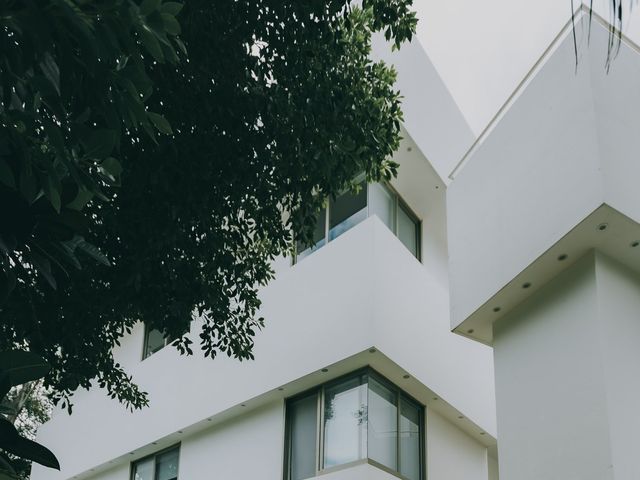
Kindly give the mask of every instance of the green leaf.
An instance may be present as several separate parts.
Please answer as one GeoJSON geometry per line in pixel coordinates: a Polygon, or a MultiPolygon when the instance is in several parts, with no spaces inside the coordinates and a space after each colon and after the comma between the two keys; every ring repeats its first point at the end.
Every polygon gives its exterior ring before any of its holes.
{"type": "Polygon", "coordinates": [[[0,182],[11,188],[15,188],[16,184],[15,177],[10,167],[4,160],[0,159],[0,182]]]}
{"type": "Polygon", "coordinates": [[[139,7],[140,9],[140,13],[145,16],[158,9],[159,5],[160,7],[161,0],[143,0],[139,7]]]}
{"type": "Polygon", "coordinates": [[[57,289],[57,283],[53,275],[50,260],[32,250],[29,260],[33,265],[36,269],[44,278],[54,290],[57,289]]]}
{"type": "Polygon", "coordinates": [[[112,157],[108,157],[100,164],[101,168],[115,179],[118,179],[122,172],[122,167],[120,163],[117,159],[112,157]]]}
{"type": "Polygon", "coordinates": [[[160,12],[171,14],[169,15],[176,16],[182,10],[183,6],[184,5],[178,2],[169,1],[162,4],[160,8],[160,12]]]}
{"type": "Polygon", "coordinates": [[[65,206],[70,209],[79,211],[83,209],[89,201],[93,198],[94,194],[90,191],[84,188],[80,187],[76,196],[71,202],[65,206]]]}
{"type": "Polygon", "coordinates": [[[151,112],[147,112],[148,116],[158,130],[163,133],[170,135],[173,134],[172,128],[167,120],[161,115],[157,113],[151,112]]]}
{"type": "Polygon", "coordinates": [[[30,381],[37,380],[47,374],[50,369],[49,365],[39,356],[30,352],[19,350],[11,350],[7,351],[0,351],[0,398],[4,397],[11,387],[23,384],[30,381]]]}
{"type": "Polygon", "coordinates": [[[59,462],[53,453],[43,445],[20,436],[16,429],[9,421],[4,418],[0,417],[0,449],[10,454],[26,459],[31,460],[44,466],[60,470],[59,462]]]}
{"type": "Polygon", "coordinates": [[[153,56],[155,60],[161,63],[164,62],[164,58],[160,44],[155,34],[150,30],[148,26],[144,25],[139,29],[140,35],[140,39],[143,45],[148,52],[153,56]]]}
{"type": "Polygon", "coordinates": [[[77,242],[77,248],[98,262],[106,266],[111,266],[111,265],[107,257],[95,246],[85,241],[84,239],[80,238],[80,241],[77,242]]]}
{"type": "Polygon", "coordinates": [[[60,72],[58,66],[53,58],[49,52],[46,52],[42,60],[39,65],[41,70],[45,76],[45,77],[51,84],[55,90],[58,95],[60,95],[60,72]]]}
{"type": "Polygon", "coordinates": [[[99,129],[93,131],[81,141],[85,148],[85,155],[90,158],[94,158],[101,159],[109,156],[115,147],[117,139],[117,135],[114,130],[106,129],[99,129]]]}
{"type": "Polygon", "coordinates": [[[61,196],[56,184],[50,176],[47,176],[44,182],[43,189],[45,196],[49,201],[57,213],[61,212],[60,211],[61,205],[61,196]]]}
{"type": "Polygon", "coordinates": [[[162,13],[161,15],[166,32],[172,35],[179,35],[181,32],[181,28],[179,23],[173,15],[166,13],[162,13]]]}

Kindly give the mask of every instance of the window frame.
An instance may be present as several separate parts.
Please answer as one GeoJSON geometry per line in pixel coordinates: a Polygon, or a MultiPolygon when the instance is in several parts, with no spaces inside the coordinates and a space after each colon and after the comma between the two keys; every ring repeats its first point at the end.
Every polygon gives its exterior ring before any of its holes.
{"type": "Polygon", "coordinates": [[[401,464],[400,445],[401,439],[399,430],[401,415],[401,403],[403,398],[418,408],[419,416],[419,480],[426,480],[426,409],[424,405],[371,367],[367,366],[346,374],[287,398],[284,403],[285,412],[283,480],[291,480],[291,419],[288,407],[289,403],[314,395],[317,399],[316,410],[316,429],[315,476],[330,473],[363,464],[370,464],[402,480],[410,480],[400,473],[401,464]],[[325,426],[324,409],[326,397],[326,390],[345,381],[360,376],[367,376],[367,393],[369,388],[368,378],[372,377],[384,386],[394,391],[397,405],[396,422],[398,430],[396,437],[396,445],[397,471],[370,458],[368,450],[365,458],[346,463],[324,468],[324,440],[325,426]]]}
{"type": "Polygon", "coordinates": [[[178,475],[177,480],[179,480],[180,461],[180,457],[181,443],[179,442],[177,443],[140,458],[130,462],[130,469],[129,480],[135,480],[134,476],[135,474],[135,466],[139,464],[152,458],[154,459],[153,465],[153,469],[152,480],[155,480],[157,471],[157,457],[158,457],[175,449],[178,453],[178,475]]]}
{"type": "Polygon", "coordinates": [[[164,345],[159,349],[155,351],[150,353],[147,356],[147,346],[149,335],[150,330],[152,330],[148,324],[144,322],[144,334],[142,348],[141,361],[143,361],[150,357],[154,354],[158,352],[163,349],[173,341],[169,336],[163,335],[164,341],[164,345]]]}
{"type": "MultiPolygon", "coordinates": [[[[365,181],[366,195],[366,218],[372,217],[371,208],[371,187],[374,185],[379,185],[383,188],[387,189],[393,198],[393,228],[391,230],[395,237],[399,239],[399,232],[398,211],[401,207],[416,226],[416,254],[411,253],[418,261],[422,263],[422,231],[423,221],[402,197],[397,190],[390,183],[385,181],[372,183],[366,181],[363,175],[359,175],[354,181],[355,184],[365,181]]],[[[318,250],[335,240],[330,238],[330,225],[331,217],[330,211],[331,203],[327,197],[324,206],[324,234],[323,243],[318,250]]],[[[291,260],[293,266],[309,255],[314,251],[307,253],[304,257],[299,259],[297,241],[291,260]]],[[[350,188],[345,188],[336,198],[349,192],[350,188]]],[[[315,247],[311,246],[299,252],[302,253],[315,247]]]]}

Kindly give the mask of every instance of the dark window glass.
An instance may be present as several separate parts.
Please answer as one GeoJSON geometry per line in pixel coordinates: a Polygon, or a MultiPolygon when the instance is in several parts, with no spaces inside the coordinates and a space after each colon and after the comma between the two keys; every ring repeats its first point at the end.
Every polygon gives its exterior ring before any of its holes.
{"type": "Polygon", "coordinates": [[[316,457],[315,453],[316,449],[317,429],[317,410],[318,398],[316,393],[309,396],[290,402],[288,406],[289,438],[290,445],[289,452],[290,457],[289,466],[290,471],[289,476],[289,480],[302,480],[315,476],[316,472],[316,457]]]}
{"type": "Polygon", "coordinates": [[[400,411],[400,473],[410,480],[420,480],[420,453],[421,443],[420,439],[421,423],[421,408],[417,405],[407,399],[402,397],[400,411]]]}
{"type": "Polygon", "coordinates": [[[418,222],[401,204],[398,209],[398,229],[397,236],[401,241],[414,256],[418,257],[418,222]]]}
{"type": "Polygon", "coordinates": [[[150,328],[145,325],[145,337],[143,353],[143,359],[144,359],[163,348],[168,342],[164,334],[159,330],[154,328],[150,328]]]}
{"type": "Polygon", "coordinates": [[[287,457],[286,480],[302,480],[316,476],[318,459],[322,470],[366,459],[400,473],[409,480],[422,480],[422,461],[423,435],[422,407],[405,396],[399,389],[372,370],[365,370],[328,384],[305,396],[287,401],[287,457]],[[318,413],[318,404],[324,417],[321,422],[318,413]]]}
{"type": "Polygon", "coordinates": [[[346,192],[335,199],[330,201],[329,212],[329,240],[333,240],[343,233],[362,221],[367,218],[367,185],[364,181],[359,184],[359,191],[355,193],[351,191],[346,192]]]}
{"type": "Polygon", "coordinates": [[[132,480],[178,480],[179,448],[174,448],[146,458],[134,463],[132,469],[132,480]]]}

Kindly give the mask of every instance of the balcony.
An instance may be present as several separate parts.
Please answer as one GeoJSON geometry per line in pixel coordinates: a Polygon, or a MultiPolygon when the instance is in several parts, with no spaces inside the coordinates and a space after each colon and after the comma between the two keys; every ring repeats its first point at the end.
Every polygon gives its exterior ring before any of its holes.
{"type": "Polygon", "coordinates": [[[170,346],[140,362],[144,332],[142,325],[124,340],[116,356],[141,387],[150,394],[151,407],[133,415],[99,390],[78,393],[73,416],[59,413],[41,429],[39,441],[60,446],[56,452],[65,470],[50,479],[67,478],[108,462],[131,461],[164,446],[180,441],[182,437],[265,405],[285,398],[360,367],[371,365],[422,403],[427,405],[436,392],[451,416],[464,412],[465,421],[456,420],[480,441],[495,435],[492,357],[490,349],[449,332],[448,293],[379,219],[373,215],[298,264],[280,274],[261,294],[266,327],[256,338],[255,361],[241,363],[223,356],[211,361],[200,356],[182,357],[170,346]],[[490,434],[485,437],[476,437],[481,430],[490,434]],[[402,378],[408,372],[411,380],[402,378]]]}

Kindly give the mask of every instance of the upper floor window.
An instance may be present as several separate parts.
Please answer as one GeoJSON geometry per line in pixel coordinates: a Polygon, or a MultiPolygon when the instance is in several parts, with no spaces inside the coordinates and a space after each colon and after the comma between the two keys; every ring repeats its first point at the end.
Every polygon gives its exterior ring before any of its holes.
{"type": "Polygon", "coordinates": [[[372,370],[368,369],[337,380],[287,401],[286,452],[285,480],[302,480],[315,476],[322,471],[347,464],[367,462],[394,473],[407,480],[421,480],[423,476],[423,408],[395,386],[372,370]]]}
{"type": "Polygon", "coordinates": [[[395,234],[416,258],[420,259],[420,221],[392,188],[385,184],[367,184],[365,180],[361,180],[357,185],[357,191],[347,190],[336,198],[329,201],[319,214],[313,237],[313,244],[309,247],[299,242],[296,260],[300,260],[372,215],[377,215],[382,222],[395,234]]]}
{"type": "Polygon", "coordinates": [[[145,324],[145,331],[143,351],[143,360],[164,347],[172,341],[170,338],[163,334],[163,332],[155,328],[151,328],[145,324]]]}
{"type": "Polygon", "coordinates": [[[132,464],[132,480],[178,480],[179,447],[173,447],[171,448],[142,459],[132,464]]]}

